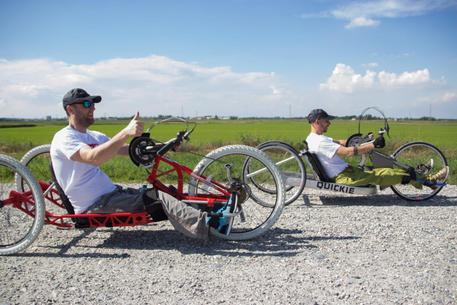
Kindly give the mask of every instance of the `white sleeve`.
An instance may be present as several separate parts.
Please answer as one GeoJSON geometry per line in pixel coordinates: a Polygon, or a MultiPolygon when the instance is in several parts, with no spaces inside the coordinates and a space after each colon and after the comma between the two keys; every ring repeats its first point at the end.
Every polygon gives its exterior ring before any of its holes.
{"type": "Polygon", "coordinates": [[[78,151],[83,147],[88,146],[88,145],[81,140],[76,134],[72,133],[68,133],[67,136],[62,139],[61,139],[59,147],[63,154],[69,159],[78,151]]]}
{"type": "Polygon", "coordinates": [[[334,142],[333,143],[333,139],[329,138],[325,138],[325,140],[322,140],[319,144],[319,152],[323,154],[327,157],[329,158],[333,158],[334,155],[341,145],[334,142]]]}

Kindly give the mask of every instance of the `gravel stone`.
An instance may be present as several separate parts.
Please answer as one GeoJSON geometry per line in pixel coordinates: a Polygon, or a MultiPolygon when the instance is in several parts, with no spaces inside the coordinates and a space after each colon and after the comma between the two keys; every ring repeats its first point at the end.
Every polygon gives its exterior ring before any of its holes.
{"type": "Polygon", "coordinates": [[[335,195],[312,191],[286,208],[275,226],[265,236],[249,241],[235,242],[213,239],[206,243],[188,238],[175,231],[168,222],[130,228],[116,228],[61,230],[45,225],[38,239],[24,252],[14,256],[0,257],[0,304],[249,304],[457,304],[457,186],[449,185],[436,198],[420,203],[412,203],[401,200],[388,189],[372,197],[335,195]]]}

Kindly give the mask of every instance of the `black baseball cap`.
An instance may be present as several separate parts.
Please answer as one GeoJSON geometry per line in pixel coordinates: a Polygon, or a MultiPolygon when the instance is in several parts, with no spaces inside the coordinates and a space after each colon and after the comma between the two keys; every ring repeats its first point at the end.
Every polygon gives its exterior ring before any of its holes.
{"type": "Polygon", "coordinates": [[[308,121],[310,124],[315,122],[316,120],[321,119],[328,119],[330,120],[335,118],[335,117],[330,115],[325,111],[322,109],[313,109],[308,115],[307,117],[308,121]]]}
{"type": "Polygon", "coordinates": [[[63,100],[63,108],[66,109],[66,106],[85,100],[89,100],[95,103],[97,103],[101,102],[101,96],[92,96],[87,93],[84,89],[78,88],[74,88],[69,91],[64,95],[63,100]]]}

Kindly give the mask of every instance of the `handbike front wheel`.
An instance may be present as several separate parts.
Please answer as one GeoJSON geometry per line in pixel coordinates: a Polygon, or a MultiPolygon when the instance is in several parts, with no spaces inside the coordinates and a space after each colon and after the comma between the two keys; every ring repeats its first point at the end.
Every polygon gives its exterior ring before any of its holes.
{"type": "MultiPolygon", "coordinates": [[[[268,229],[272,227],[280,215],[283,209],[285,197],[283,180],[278,170],[271,160],[263,153],[259,150],[252,147],[241,145],[232,145],[219,148],[206,155],[197,165],[194,170],[193,174],[215,181],[224,187],[228,187],[235,181],[242,185],[242,189],[238,195],[238,206],[233,221],[232,229],[229,235],[223,235],[216,230],[211,228],[210,233],[220,238],[232,240],[243,240],[255,238],[265,233],[268,229]],[[244,164],[248,161],[251,169],[262,169],[267,168],[257,178],[256,182],[264,185],[268,185],[268,189],[274,191],[271,193],[266,193],[256,188],[250,179],[245,176],[244,164]],[[262,198],[264,205],[257,202],[258,198],[262,198]]],[[[206,184],[191,177],[189,184],[189,194],[194,195],[206,195],[211,194],[214,190],[206,184]]],[[[207,211],[207,207],[202,205],[201,209],[207,211]]]]}
{"type": "MultiPolygon", "coordinates": [[[[289,144],[279,141],[269,141],[259,145],[257,148],[266,154],[275,164],[282,176],[285,184],[285,197],[286,195],[285,204],[286,206],[294,202],[301,194],[306,184],[306,167],[298,152],[289,144]]],[[[259,183],[256,182],[256,173],[251,170],[252,169],[247,168],[248,172],[248,176],[256,187],[266,192],[271,192],[259,183]]]]}
{"type": "Polygon", "coordinates": [[[41,189],[29,170],[18,161],[10,157],[4,155],[0,155],[0,255],[6,255],[18,253],[28,247],[38,236],[44,224],[45,205],[41,189]],[[18,175],[23,181],[24,185],[29,191],[23,193],[14,191],[15,181],[15,175],[18,175]]]}
{"type": "MultiPolygon", "coordinates": [[[[448,163],[443,153],[433,145],[425,142],[411,142],[399,147],[392,155],[398,163],[404,164],[414,169],[417,176],[424,179],[427,177],[435,174],[442,169],[448,166],[448,163]]],[[[410,184],[400,184],[391,186],[391,189],[400,197],[409,201],[421,201],[429,199],[438,194],[445,185],[439,186],[433,189],[424,185],[421,190],[416,188],[410,184]]],[[[447,178],[441,182],[446,182],[447,178]]]]}

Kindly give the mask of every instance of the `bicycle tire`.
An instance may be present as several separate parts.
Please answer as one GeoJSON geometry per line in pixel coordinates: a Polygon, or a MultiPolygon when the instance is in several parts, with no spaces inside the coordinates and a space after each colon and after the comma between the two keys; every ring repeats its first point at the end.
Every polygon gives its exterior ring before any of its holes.
{"type": "MultiPolygon", "coordinates": [[[[285,184],[285,194],[286,198],[285,202],[285,206],[289,205],[298,199],[302,192],[306,184],[307,175],[306,171],[306,167],[298,152],[290,145],[281,141],[268,141],[257,146],[257,148],[268,155],[273,161],[280,171],[283,177],[285,184]],[[299,185],[287,185],[288,178],[296,178],[300,179],[299,185]],[[274,156],[275,152],[274,150],[278,150],[282,151],[291,156],[274,156]],[[282,161],[289,159],[291,161],[284,162],[282,161]],[[290,166],[291,163],[297,163],[294,165],[290,166]],[[268,153],[269,150],[273,151],[272,153],[268,153]]],[[[257,184],[253,181],[254,185],[260,188],[257,184]]],[[[267,192],[269,190],[263,190],[267,192]]]]}
{"type": "MultiPolygon", "coordinates": [[[[193,174],[200,176],[208,176],[206,173],[217,166],[217,164],[225,162],[226,159],[236,156],[240,156],[240,159],[244,158],[242,162],[247,158],[251,159],[251,162],[259,162],[260,166],[266,167],[268,171],[265,175],[271,179],[276,186],[276,196],[273,196],[274,205],[267,207],[263,207],[257,203],[249,201],[250,197],[242,204],[243,210],[248,212],[250,217],[249,222],[253,221],[255,227],[247,229],[243,221],[243,216],[239,215],[235,217],[232,232],[228,235],[223,235],[211,227],[210,234],[222,239],[235,240],[245,240],[258,237],[266,233],[275,223],[283,210],[285,197],[284,192],[284,184],[280,172],[266,154],[255,148],[243,145],[232,145],[219,148],[210,152],[198,163],[193,172],[193,174]],[[258,214],[262,219],[257,222],[255,221],[258,214]],[[266,219],[262,218],[266,214],[266,219]]],[[[194,195],[201,192],[198,184],[192,176],[189,185],[189,194],[194,195]]],[[[240,181],[247,186],[246,179],[241,176],[240,181]]],[[[239,175],[244,175],[243,168],[238,168],[239,175]]],[[[239,163],[240,167],[244,163],[239,163]]]]}
{"type": "Polygon", "coordinates": [[[22,220],[30,220],[29,215],[9,204],[1,204],[0,213],[0,255],[8,255],[15,254],[24,250],[37,238],[44,224],[45,209],[45,205],[42,191],[36,180],[32,175],[28,168],[15,159],[5,155],[0,155],[0,168],[1,178],[0,201],[8,199],[5,189],[9,187],[14,188],[14,175],[20,175],[28,185],[33,194],[34,206],[28,208],[33,215],[33,222],[26,222],[22,220]],[[17,229],[25,229],[25,234],[20,234],[17,240],[11,236],[16,233],[17,229]],[[11,181],[7,180],[9,175],[7,171],[11,171],[11,181]],[[14,230],[11,226],[15,226],[14,230]],[[27,227],[30,223],[30,228],[27,227]]]}
{"type": "MultiPolygon", "coordinates": [[[[401,198],[408,201],[422,201],[430,199],[438,194],[442,190],[444,186],[440,186],[434,190],[428,188],[424,186],[423,196],[418,195],[414,193],[414,191],[412,195],[407,195],[405,191],[409,188],[412,189],[412,186],[398,185],[391,186],[392,191],[396,194],[401,198]],[[429,189],[431,192],[427,194],[427,192],[429,189]]],[[[420,141],[413,142],[407,143],[396,149],[392,155],[397,161],[401,153],[412,147],[417,146],[423,146],[430,149],[438,156],[441,161],[441,168],[444,166],[448,166],[447,160],[442,152],[435,146],[429,143],[420,141]]],[[[414,167],[415,164],[408,164],[408,162],[404,162],[408,165],[414,167]]],[[[420,194],[422,192],[416,191],[420,194]]]]}
{"type": "MultiPolygon", "coordinates": [[[[49,169],[50,156],[50,152],[51,144],[45,144],[33,148],[26,153],[20,160],[20,164],[21,163],[27,167],[28,167],[35,179],[40,180],[47,180],[44,182],[49,182],[51,179],[51,175],[49,169]],[[39,174],[37,171],[32,165],[37,159],[43,156],[47,156],[49,160],[46,162],[49,164],[40,164],[45,168],[41,168],[39,174]],[[42,172],[44,169],[45,173],[42,172]]],[[[15,175],[15,182],[16,190],[21,192],[25,191],[23,181],[19,175],[15,175]]]]}

